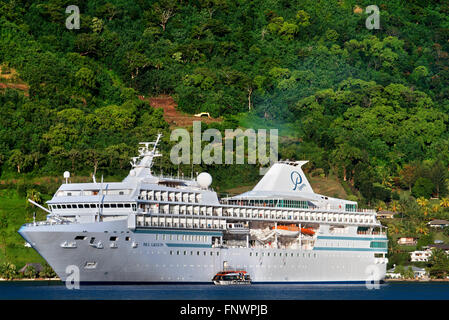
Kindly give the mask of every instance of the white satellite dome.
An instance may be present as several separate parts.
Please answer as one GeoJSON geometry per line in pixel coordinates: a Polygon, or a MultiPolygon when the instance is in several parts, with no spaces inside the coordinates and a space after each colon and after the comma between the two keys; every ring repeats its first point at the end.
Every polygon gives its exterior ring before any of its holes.
{"type": "Polygon", "coordinates": [[[197,177],[197,181],[201,188],[207,188],[211,185],[212,181],[212,177],[209,173],[205,172],[201,172],[197,177]]]}

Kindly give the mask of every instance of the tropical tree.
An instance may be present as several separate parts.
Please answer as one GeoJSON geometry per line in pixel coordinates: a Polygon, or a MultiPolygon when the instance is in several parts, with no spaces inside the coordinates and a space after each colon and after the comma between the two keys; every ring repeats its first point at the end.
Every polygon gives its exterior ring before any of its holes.
{"type": "Polygon", "coordinates": [[[0,267],[0,273],[1,277],[5,279],[10,280],[14,279],[17,275],[17,269],[15,265],[9,262],[4,262],[0,267]]]}
{"type": "Polygon", "coordinates": [[[415,231],[417,234],[421,234],[426,235],[428,234],[428,228],[426,223],[422,221],[419,221],[415,226],[415,231]]]}
{"type": "Polygon", "coordinates": [[[400,208],[400,205],[398,201],[397,200],[393,200],[390,204],[390,209],[392,212],[397,213],[400,208]]]}
{"type": "Polygon", "coordinates": [[[449,258],[445,251],[441,249],[437,248],[436,248],[434,249],[433,249],[431,257],[429,259],[430,268],[429,269],[429,273],[431,277],[440,278],[446,278],[449,272],[449,258]]]}
{"type": "Polygon", "coordinates": [[[418,205],[422,208],[426,207],[429,203],[429,200],[424,198],[425,197],[419,197],[416,201],[418,205]]]}
{"type": "MultiPolygon", "coordinates": [[[[26,191],[28,192],[27,193],[26,198],[31,200],[35,202],[40,204],[42,201],[42,196],[40,192],[35,189],[30,189],[26,191]]],[[[26,206],[29,206],[30,204],[30,202],[26,200],[26,206]]]]}
{"type": "Polygon", "coordinates": [[[431,209],[432,209],[432,212],[437,213],[440,209],[440,205],[436,204],[434,205],[433,205],[431,209]]]}
{"type": "Polygon", "coordinates": [[[429,177],[435,187],[435,191],[436,197],[439,197],[440,193],[445,193],[447,188],[446,182],[447,174],[447,168],[440,162],[442,161],[436,161],[431,168],[429,172],[429,177]]]}
{"type": "Polygon", "coordinates": [[[25,271],[24,274],[25,277],[33,279],[36,278],[37,273],[35,268],[32,266],[28,266],[25,271]]]}
{"type": "Polygon", "coordinates": [[[442,198],[440,201],[440,206],[444,208],[448,208],[449,206],[449,198],[442,198]]]}
{"type": "Polygon", "coordinates": [[[47,264],[49,263],[45,263],[39,275],[42,278],[52,278],[56,277],[56,274],[52,268],[47,264]]]}

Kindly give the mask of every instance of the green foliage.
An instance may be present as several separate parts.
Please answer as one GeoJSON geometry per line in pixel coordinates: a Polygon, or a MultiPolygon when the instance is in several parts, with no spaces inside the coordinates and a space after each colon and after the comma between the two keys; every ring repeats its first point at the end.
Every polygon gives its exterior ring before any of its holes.
{"type": "Polygon", "coordinates": [[[17,275],[17,269],[15,265],[9,262],[3,262],[0,266],[0,277],[4,279],[10,280],[14,279],[17,275]]]}
{"type": "Polygon", "coordinates": [[[429,198],[433,192],[434,186],[431,180],[427,178],[421,177],[416,180],[416,181],[412,189],[412,192],[414,196],[418,198],[419,197],[429,198]]]}
{"type": "Polygon", "coordinates": [[[429,269],[429,273],[432,278],[441,278],[445,279],[447,276],[449,272],[449,258],[445,251],[441,249],[434,249],[430,258],[429,259],[429,263],[430,267],[429,269]]]}
{"type": "Polygon", "coordinates": [[[48,264],[49,263],[44,263],[42,267],[42,269],[39,274],[39,277],[44,278],[53,278],[57,276],[55,272],[53,270],[48,264]]]}

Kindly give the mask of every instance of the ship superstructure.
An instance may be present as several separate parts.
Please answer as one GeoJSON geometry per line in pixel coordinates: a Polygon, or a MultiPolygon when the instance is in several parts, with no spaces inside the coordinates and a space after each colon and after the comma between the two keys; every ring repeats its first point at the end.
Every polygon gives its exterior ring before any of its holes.
{"type": "Polygon", "coordinates": [[[154,143],[142,143],[138,157],[133,158],[129,175],[121,182],[67,183],[63,183],[48,204],[48,220],[24,225],[18,232],[51,266],[62,280],[67,279],[69,266],[76,266],[80,271],[80,282],[179,282],[206,283],[225,266],[246,270],[254,283],[266,282],[317,283],[365,282],[369,280],[383,280],[386,271],[387,238],[374,210],[358,210],[356,202],[333,198],[314,193],[301,167],[308,161],[280,161],[274,164],[252,190],[237,196],[221,198],[210,188],[211,176],[203,172],[195,179],[152,175],[151,168],[154,157],[161,156],[156,147],[160,139],[160,134],[154,143]]]}

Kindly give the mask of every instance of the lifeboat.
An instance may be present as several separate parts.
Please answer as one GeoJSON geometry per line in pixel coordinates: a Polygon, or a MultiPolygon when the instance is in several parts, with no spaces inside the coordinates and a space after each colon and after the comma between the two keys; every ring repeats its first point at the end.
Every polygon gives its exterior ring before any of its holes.
{"type": "Polygon", "coordinates": [[[312,236],[316,233],[310,228],[301,228],[301,231],[300,229],[297,225],[291,224],[293,225],[279,225],[276,227],[272,227],[272,230],[276,230],[278,234],[286,236],[298,236],[300,230],[302,234],[304,234],[312,236]]]}
{"type": "Polygon", "coordinates": [[[246,271],[242,270],[229,270],[227,271],[221,271],[219,272],[213,277],[212,281],[213,281],[215,285],[219,285],[250,284],[251,282],[250,276],[246,271]]]}

